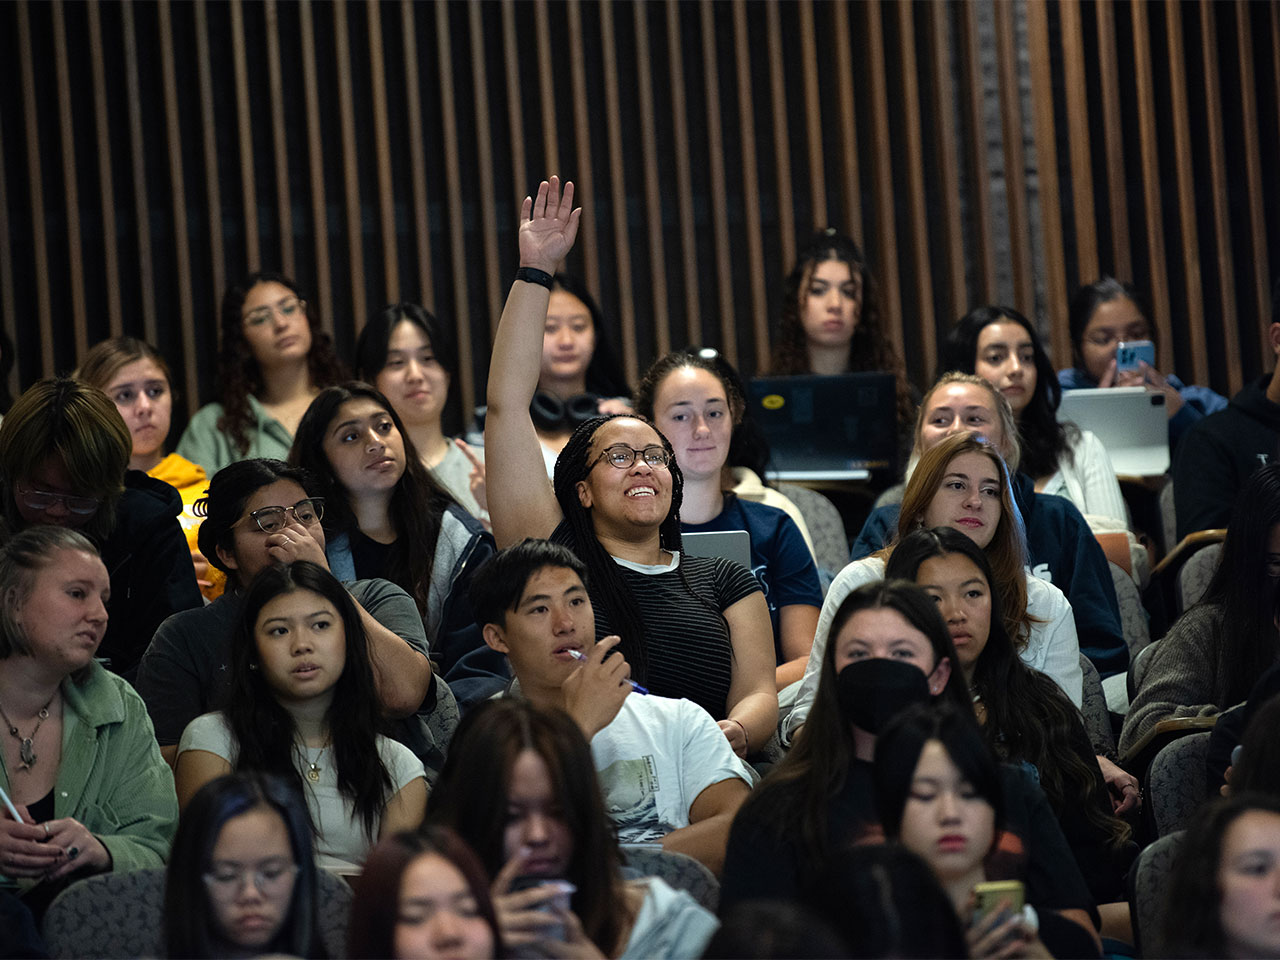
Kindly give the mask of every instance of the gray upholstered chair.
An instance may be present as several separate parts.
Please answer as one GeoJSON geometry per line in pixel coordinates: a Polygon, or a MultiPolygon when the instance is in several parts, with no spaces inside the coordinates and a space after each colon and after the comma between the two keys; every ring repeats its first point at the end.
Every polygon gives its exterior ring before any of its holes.
{"type": "Polygon", "coordinates": [[[1158,496],[1158,504],[1162,525],[1163,542],[1162,547],[1164,552],[1171,551],[1178,541],[1177,534],[1173,479],[1170,476],[1160,490],[1158,496]]]}
{"type": "Polygon", "coordinates": [[[1100,676],[1095,666],[1084,654],[1080,654],[1080,664],[1083,676],[1083,693],[1081,711],[1086,731],[1095,753],[1112,758],[1116,757],[1116,744],[1109,711],[1100,676]]]}
{"type": "Polygon", "coordinates": [[[1203,731],[1182,736],[1161,748],[1152,761],[1145,787],[1145,802],[1149,804],[1156,836],[1164,836],[1186,828],[1195,812],[1209,798],[1205,774],[1205,764],[1211,732],[1203,731]]]}
{"type": "Polygon", "coordinates": [[[720,886],[714,874],[700,861],[681,853],[643,847],[624,847],[626,873],[632,877],[658,876],[672,887],[686,891],[701,905],[715,913],[719,904],[720,886]]]}
{"type": "Polygon", "coordinates": [[[1151,639],[1148,614],[1143,604],[1141,594],[1135,581],[1124,569],[1113,562],[1107,561],[1110,571],[1119,607],[1122,630],[1131,660],[1143,649],[1151,643],[1151,639]]]}
{"type": "Polygon", "coordinates": [[[1179,615],[1202,598],[1219,564],[1222,550],[1222,542],[1205,545],[1186,560],[1178,574],[1176,585],[1177,607],[1179,615]]]}
{"type": "Polygon", "coordinates": [[[1129,876],[1129,901],[1134,943],[1138,957],[1156,957],[1166,955],[1159,941],[1163,924],[1167,888],[1182,848],[1185,834],[1180,831],[1159,838],[1142,850],[1132,866],[1129,876]]]}
{"type": "Polygon", "coordinates": [[[816,561],[820,571],[825,571],[830,575],[822,581],[826,583],[849,562],[849,541],[843,520],[835,504],[821,493],[794,483],[782,483],[778,485],[779,491],[794,503],[801,512],[813,543],[816,561]]]}

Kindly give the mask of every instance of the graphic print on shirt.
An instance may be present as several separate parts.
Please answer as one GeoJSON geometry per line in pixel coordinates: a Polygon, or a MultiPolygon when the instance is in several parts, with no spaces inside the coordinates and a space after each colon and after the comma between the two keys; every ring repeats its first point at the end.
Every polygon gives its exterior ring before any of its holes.
{"type": "Polygon", "coordinates": [[[659,840],[674,829],[674,825],[662,822],[657,811],[657,795],[660,785],[653,756],[647,755],[639,758],[620,759],[597,773],[608,814],[616,824],[619,836],[632,843],[659,840]]]}

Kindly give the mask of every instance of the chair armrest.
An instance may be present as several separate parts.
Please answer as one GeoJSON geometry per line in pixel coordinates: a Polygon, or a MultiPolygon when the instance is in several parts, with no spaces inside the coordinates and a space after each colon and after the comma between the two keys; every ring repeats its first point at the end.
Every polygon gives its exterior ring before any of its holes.
{"type": "Polygon", "coordinates": [[[1211,729],[1217,723],[1217,715],[1165,719],[1158,722],[1122,756],[1120,766],[1124,769],[1140,777],[1146,783],[1148,769],[1156,754],[1169,743],[1189,734],[1211,729]]]}

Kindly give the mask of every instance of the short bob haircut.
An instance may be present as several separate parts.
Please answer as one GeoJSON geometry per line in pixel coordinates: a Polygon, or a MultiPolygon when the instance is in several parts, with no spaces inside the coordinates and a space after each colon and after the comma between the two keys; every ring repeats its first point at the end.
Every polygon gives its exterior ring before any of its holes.
{"type": "Polygon", "coordinates": [[[1017,472],[1021,456],[1017,420],[1006,397],[989,382],[975,374],[958,371],[950,371],[941,374],[923,398],[916,419],[911,463],[906,473],[909,478],[923,452],[922,443],[922,433],[933,396],[939,390],[950,385],[963,384],[982,389],[987,393],[993,410],[1000,425],[1003,439],[996,447],[1011,474],[1017,472]]]}
{"type": "Polygon", "coordinates": [[[912,705],[893,718],[876,740],[873,778],[877,809],[887,837],[896,840],[900,835],[904,810],[921,754],[929,741],[939,741],[964,778],[994,810],[993,847],[1004,820],[1004,797],[998,763],[983,737],[971,704],[961,708],[949,702],[912,705]]]}
{"type": "Polygon", "coordinates": [[[418,832],[402,831],[380,841],[366,858],[361,875],[354,883],[355,893],[347,930],[347,956],[353,960],[376,960],[395,956],[395,935],[403,877],[412,863],[424,856],[438,855],[451,864],[463,875],[480,915],[489,927],[493,940],[493,958],[506,956],[490,891],[490,883],[478,858],[455,831],[443,826],[425,825],[418,832]]]}
{"type": "Polygon", "coordinates": [[[876,555],[888,557],[897,542],[924,525],[927,510],[940,488],[950,465],[956,457],[970,453],[985,455],[995,467],[1000,481],[1001,516],[992,540],[985,549],[1001,596],[1005,598],[1004,609],[1005,628],[1021,650],[1030,638],[1031,620],[1026,612],[1027,602],[1026,572],[1027,556],[1025,532],[1021,515],[1013,499],[1008,468],[994,446],[987,440],[962,432],[946,438],[922,456],[905,489],[895,543],[876,555]]]}
{"type": "Polygon", "coordinates": [[[1082,346],[1085,332],[1089,322],[1099,307],[1106,303],[1121,299],[1130,299],[1148,326],[1146,337],[1158,348],[1157,332],[1150,320],[1151,314],[1145,299],[1134,286],[1108,275],[1094,282],[1080,287],[1070,301],[1068,318],[1074,365],[1079,369],[1084,370],[1082,346]]]}
{"type": "Polygon", "coordinates": [[[211,780],[192,797],[179,822],[167,868],[164,898],[164,938],[168,957],[226,957],[229,945],[217,929],[202,876],[211,869],[213,849],[227,821],[257,809],[268,809],[280,817],[286,828],[294,861],[298,868],[289,909],[277,937],[262,952],[308,958],[326,955],[318,924],[319,880],[313,857],[311,827],[307,817],[305,800],[296,788],[280,777],[255,771],[233,773],[211,780]]]}
{"type": "Polygon", "coordinates": [[[495,624],[505,628],[507,613],[515,611],[530,579],[539,571],[546,568],[568,569],[576,573],[586,589],[588,578],[586,565],[566,546],[541,539],[527,538],[492,555],[476,571],[469,586],[469,599],[479,625],[495,624]]]}
{"type": "Polygon", "coordinates": [[[356,377],[375,385],[380,374],[386,366],[390,340],[397,327],[404,322],[412,323],[425,337],[434,359],[449,377],[449,386],[441,417],[443,433],[447,436],[455,436],[461,433],[463,426],[459,394],[456,388],[457,358],[452,331],[432,313],[419,304],[408,302],[387,305],[367,321],[358,338],[355,350],[356,377]]]}
{"type": "Polygon", "coordinates": [[[114,403],[100,390],[73,378],[46,378],[35,383],[19,397],[0,425],[0,506],[11,529],[19,529],[24,525],[15,500],[15,486],[53,457],[63,462],[74,494],[99,499],[100,507],[80,529],[92,539],[103,542],[115,527],[115,508],[124,491],[124,478],[132,452],[132,436],[114,403]]]}
{"type": "Polygon", "coordinates": [[[508,860],[504,845],[512,771],[520,754],[530,749],[546,763],[557,802],[575,846],[564,878],[576,885],[571,904],[587,936],[606,954],[616,947],[625,900],[621,872],[622,862],[613,825],[606,812],[588,743],[576,723],[560,710],[541,710],[515,697],[487,701],[467,712],[455,732],[441,776],[428,801],[428,821],[451,827],[475,850],[491,880],[508,860]]]}
{"type": "Polygon", "coordinates": [[[231,582],[240,586],[236,570],[228,568],[218,553],[219,548],[230,553],[233,548],[233,528],[243,517],[248,500],[259,490],[280,480],[295,481],[308,497],[315,496],[319,485],[308,471],[276,459],[256,458],[234,462],[216,473],[210,481],[205,495],[194,503],[194,513],[204,518],[198,533],[198,548],[212,565],[226,574],[231,582]]]}
{"type": "Polygon", "coordinates": [[[1240,792],[1225,798],[1217,798],[1202,807],[1186,832],[1178,862],[1167,885],[1163,927],[1157,944],[1144,946],[1144,955],[1217,958],[1227,956],[1224,930],[1221,922],[1222,892],[1218,878],[1226,835],[1231,826],[1245,813],[1257,811],[1280,815],[1280,797],[1256,792],[1240,792]]]}
{"type": "Polygon", "coordinates": [[[120,336],[101,341],[90,349],[75,372],[75,377],[104,392],[113,379],[124,366],[143,360],[150,360],[159,370],[173,392],[173,379],[168,365],[161,353],[145,341],[129,336],[120,336]]]}
{"type": "Polygon", "coordinates": [[[63,550],[82,551],[96,557],[100,556],[97,547],[81,533],[72,529],[49,525],[40,525],[28,528],[10,538],[0,546],[0,661],[31,654],[31,647],[25,631],[16,619],[16,613],[30,596],[37,573],[51,565],[56,554],[63,550]]]}

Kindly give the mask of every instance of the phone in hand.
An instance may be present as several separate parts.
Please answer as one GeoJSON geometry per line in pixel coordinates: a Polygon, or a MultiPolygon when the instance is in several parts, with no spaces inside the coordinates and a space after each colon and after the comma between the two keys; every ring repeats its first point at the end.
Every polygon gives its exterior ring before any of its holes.
{"type": "Polygon", "coordinates": [[[972,923],[977,924],[996,911],[1007,901],[1009,905],[1003,912],[1008,917],[1022,913],[1025,901],[1025,890],[1023,882],[1016,880],[982,882],[974,886],[975,903],[972,923]]]}
{"type": "Polygon", "coordinates": [[[1151,368],[1155,368],[1155,352],[1154,343],[1150,340],[1139,340],[1135,341],[1122,341],[1118,344],[1116,356],[1116,372],[1136,371],[1140,369],[1140,364],[1144,362],[1151,368]]]}
{"type": "MultiPolygon", "coordinates": [[[[534,888],[546,888],[555,894],[534,909],[553,914],[559,911],[569,911],[572,894],[577,890],[573,884],[561,879],[537,875],[521,875],[513,881],[510,888],[511,892],[534,888]]],[[[542,934],[543,940],[563,941],[568,937],[564,923],[543,927],[542,934]]]]}

